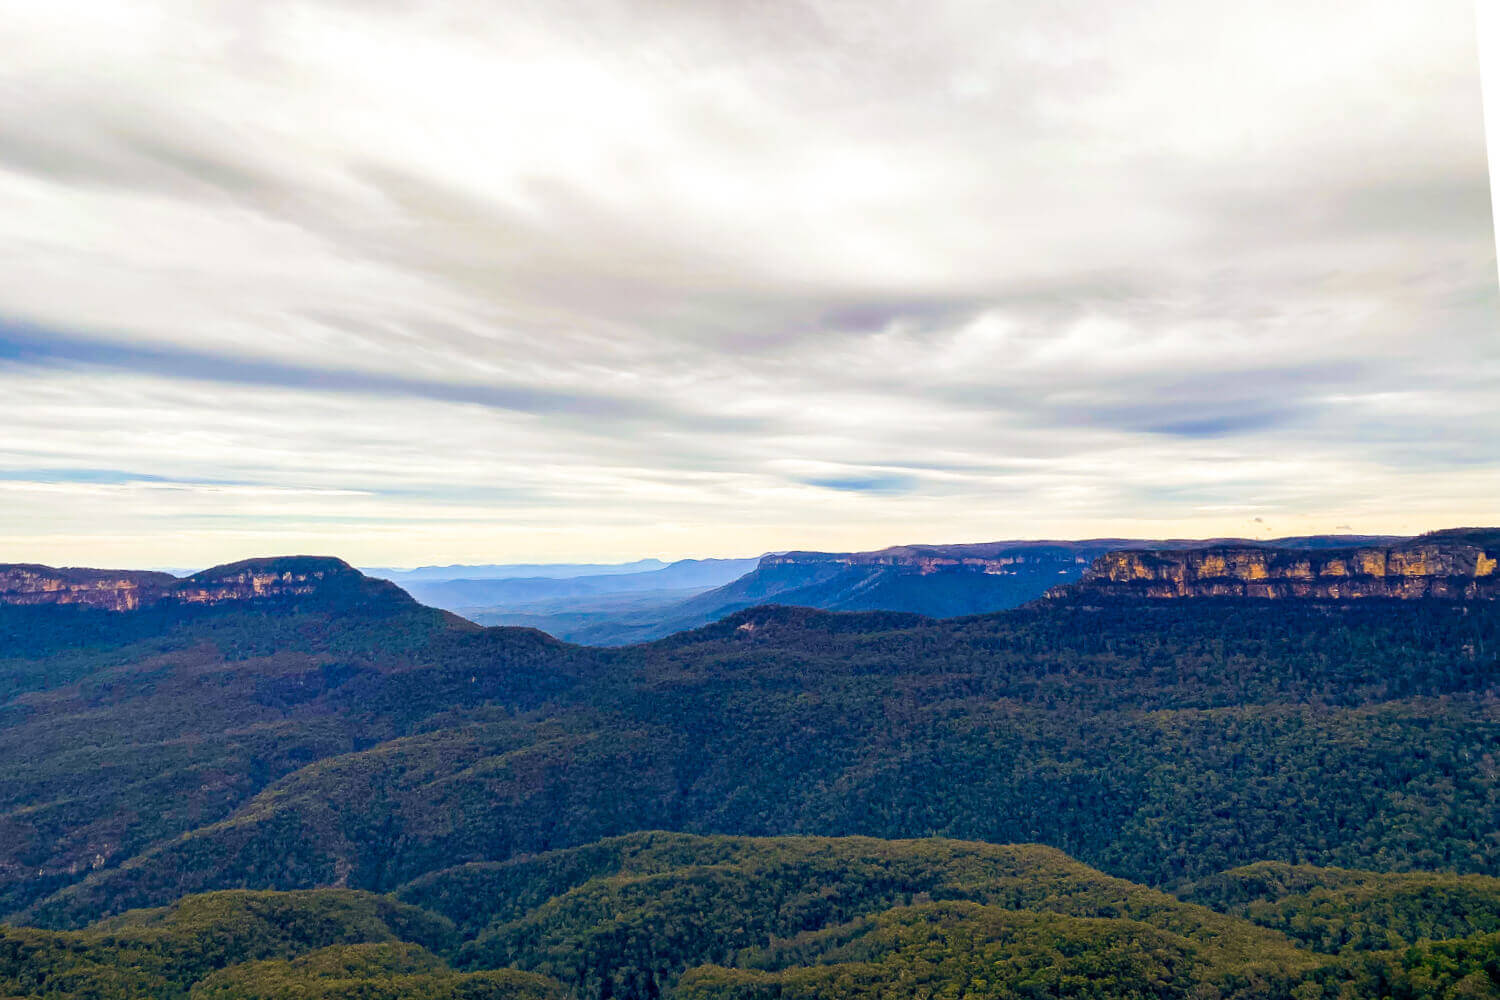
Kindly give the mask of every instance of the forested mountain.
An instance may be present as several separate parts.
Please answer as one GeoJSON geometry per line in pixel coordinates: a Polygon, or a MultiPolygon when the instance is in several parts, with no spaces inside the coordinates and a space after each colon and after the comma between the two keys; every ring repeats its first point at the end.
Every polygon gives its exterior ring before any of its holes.
{"type": "Polygon", "coordinates": [[[1500,932],[1500,878],[1421,871],[1386,873],[1292,865],[1281,862],[1260,862],[1208,877],[1190,888],[1187,897],[1281,931],[1310,948],[1326,952],[1368,951],[1406,948],[1425,940],[1468,937],[1500,932]]]}
{"type": "MultiPolygon", "coordinates": [[[[966,996],[982,998],[1084,997],[1277,998],[1469,998],[1493,995],[1500,934],[1482,933],[1415,944],[1319,950],[1270,927],[1097,872],[1050,848],[929,839],[696,837],[666,833],[642,833],[501,863],[473,864],[435,872],[386,896],[340,889],[285,892],[226,891],[186,897],[168,907],[132,911],[73,932],[0,926],[0,992],[43,1000],[139,998],[211,1000],[649,1000],[653,998],[966,996]]],[[[1384,897],[1378,876],[1355,909],[1318,911],[1332,920],[1403,908],[1399,883],[1384,897]]],[[[1433,885],[1467,882],[1475,902],[1500,907],[1500,895],[1474,878],[1430,876],[1433,885]]]]}
{"type": "Polygon", "coordinates": [[[516,970],[457,972],[438,956],[457,944],[452,925],[441,917],[381,896],[343,890],[322,890],[305,893],[226,892],[189,897],[163,909],[135,911],[74,933],[0,927],[0,990],[19,997],[119,1000],[194,998],[227,1000],[356,997],[362,1000],[560,1000],[562,992],[556,980],[516,970]]]}
{"type": "Polygon", "coordinates": [[[210,571],[195,585],[124,611],[105,603],[0,602],[0,909],[13,926],[0,937],[0,996],[546,996],[736,996],[897,995],[1066,996],[1483,996],[1497,984],[1494,877],[1500,877],[1500,603],[1488,600],[1118,598],[1079,590],[1007,612],[940,621],[909,614],[759,607],[649,645],[612,649],[571,646],[529,629],[483,628],[418,603],[334,560],[296,559],[210,571]],[[441,941],[392,927],[173,959],[240,933],[195,922],[180,946],[168,916],[113,918],[127,909],[210,906],[181,899],[203,893],[301,891],[314,896],[203,897],[306,901],[329,887],[396,897],[453,926],[441,941]],[[791,835],[919,840],[743,840],[791,835]]]}

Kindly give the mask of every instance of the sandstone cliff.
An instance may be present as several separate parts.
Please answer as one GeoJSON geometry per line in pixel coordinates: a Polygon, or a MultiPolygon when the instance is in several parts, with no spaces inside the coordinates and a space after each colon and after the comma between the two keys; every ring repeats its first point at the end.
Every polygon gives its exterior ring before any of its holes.
{"type": "Polygon", "coordinates": [[[0,603],[19,605],[75,604],[99,607],[117,611],[132,610],[158,601],[179,579],[168,574],[135,571],[59,568],[30,564],[0,565],[0,603]]]}
{"type": "Polygon", "coordinates": [[[1217,546],[1175,551],[1115,551],[1097,558],[1076,585],[1055,589],[1050,596],[1102,596],[1162,598],[1203,597],[1348,599],[1374,598],[1500,599],[1500,529],[1451,529],[1388,545],[1319,550],[1304,550],[1248,545],[1217,546]]]}
{"type": "Polygon", "coordinates": [[[341,560],[327,557],[292,556],[249,560],[213,568],[185,578],[151,572],[48,567],[28,564],[0,565],[0,604],[23,605],[79,605],[115,611],[127,611],[166,604],[187,605],[213,605],[227,602],[274,601],[338,592],[387,590],[400,593],[393,585],[367,578],[341,560]]]}

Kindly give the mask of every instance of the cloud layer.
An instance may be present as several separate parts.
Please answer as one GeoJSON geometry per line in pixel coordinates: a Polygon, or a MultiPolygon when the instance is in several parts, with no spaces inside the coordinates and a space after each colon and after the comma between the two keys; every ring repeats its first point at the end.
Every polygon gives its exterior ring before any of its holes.
{"type": "Polygon", "coordinates": [[[1045,535],[1287,533],[1338,528],[1409,530],[1494,518],[1500,483],[1500,315],[1472,9],[1466,2],[1067,3],[505,3],[51,4],[0,0],[0,421],[0,548],[7,558],[184,565],[296,547],[377,563],[697,555],[1045,535]]]}

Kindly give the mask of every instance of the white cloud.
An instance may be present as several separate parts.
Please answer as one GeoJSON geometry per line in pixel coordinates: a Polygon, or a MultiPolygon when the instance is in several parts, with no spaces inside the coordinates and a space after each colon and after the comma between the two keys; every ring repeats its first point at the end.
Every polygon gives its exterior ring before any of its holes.
{"type": "Polygon", "coordinates": [[[1391,529],[1484,518],[1500,466],[1500,337],[1473,23],[1467,3],[1332,3],[811,3],[758,7],[617,2],[470,4],[0,3],[0,417],[14,433],[0,446],[1,506],[16,557],[84,559],[106,541],[135,562],[183,561],[165,550],[321,547],[375,562],[733,552],[1044,534],[1224,533],[1262,507],[1289,529],[1391,529]],[[87,470],[128,474],[119,483],[89,482],[87,470]],[[22,485],[51,482],[43,505],[22,485]]]}

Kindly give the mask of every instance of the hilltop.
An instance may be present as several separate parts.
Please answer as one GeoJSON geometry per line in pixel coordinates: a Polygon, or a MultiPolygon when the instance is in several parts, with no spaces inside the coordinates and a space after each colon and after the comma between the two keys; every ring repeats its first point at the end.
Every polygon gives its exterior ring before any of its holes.
{"type": "Polygon", "coordinates": [[[31,564],[0,564],[0,605],[72,605],[116,611],[130,611],[162,605],[211,605],[229,602],[282,602],[300,599],[385,601],[410,599],[394,585],[364,576],[342,560],[333,557],[285,556],[244,560],[214,567],[183,578],[160,572],[53,567],[31,564]]]}

